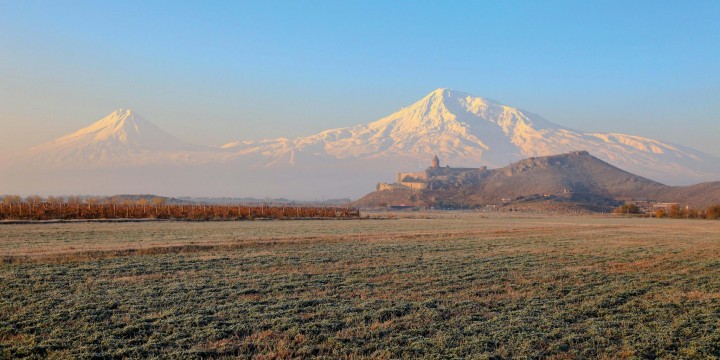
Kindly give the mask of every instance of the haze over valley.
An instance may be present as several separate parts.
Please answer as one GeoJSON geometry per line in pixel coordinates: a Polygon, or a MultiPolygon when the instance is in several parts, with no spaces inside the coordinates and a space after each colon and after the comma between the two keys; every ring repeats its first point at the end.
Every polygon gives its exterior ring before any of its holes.
{"type": "Polygon", "coordinates": [[[629,134],[585,132],[555,124],[539,115],[484,98],[440,87],[416,102],[376,121],[351,127],[332,129],[304,137],[237,141],[213,146],[191,144],[172,135],[172,129],[161,129],[132,109],[119,109],[93,124],[52,141],[6,157],[0,170],[7,181],[5,191],[18,193],[73,194],[157,193],[173,196],[228,196],[283,197],[306,200],[340,197],[356,198],[371,191],[377,182],[390,180],[398,170],[422,170],[435,154],[452,167],[500,167],[528,157],[553,155],[573,151],[585,151],[619,168],[668,185],[684,185],[720,179],[720,159],[689,147],[629,134]]]}

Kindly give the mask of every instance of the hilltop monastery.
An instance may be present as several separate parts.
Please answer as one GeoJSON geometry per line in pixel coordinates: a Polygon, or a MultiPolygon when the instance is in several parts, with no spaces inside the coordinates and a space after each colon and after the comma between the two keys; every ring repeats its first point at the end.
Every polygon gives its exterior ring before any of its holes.
{"type": "Polygon", "coordinates": [[[432,178],[446,178],[452,176],[457,176],[469,172],[483,172],[487,170],[486,166],[478,168],[451,168],[449,165],[445,167],[441,167],[439,158],[435,155],[429,168],[424,171],[418,172],[398,172],[395,183],[378,183],[376,187],[378,191],[386,190],[390,190],[398,188],[406,188],[418,190],[428,189],[432,189],[432,178]]]}

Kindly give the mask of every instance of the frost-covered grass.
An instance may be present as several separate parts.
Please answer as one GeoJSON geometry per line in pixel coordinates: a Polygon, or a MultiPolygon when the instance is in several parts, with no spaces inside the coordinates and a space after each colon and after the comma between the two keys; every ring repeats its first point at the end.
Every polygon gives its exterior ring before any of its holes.
{"type": "Polygon", "coordinates": [[[259,357],[397,358],[401,357],[674,358],[720,357],[720,222],[586,217],[506,218],[471,213],[415,219],[335,221],[12,225],[0,227],[0,254],[7,261],[0,266],[0,357],[259,357]]]}

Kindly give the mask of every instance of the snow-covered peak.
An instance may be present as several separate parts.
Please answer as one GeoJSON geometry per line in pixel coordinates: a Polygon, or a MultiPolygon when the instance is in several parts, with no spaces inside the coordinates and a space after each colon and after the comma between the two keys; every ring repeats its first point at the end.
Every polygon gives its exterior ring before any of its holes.
{"type": "Polygon", "coordinates": [[[51,163],[55,161],[73,161],[77,163],[88,162],[123,162],[139,159],[140,154],[172,153],[189,151],[204,150],[203,147],[187,143],[166,132],[130,109],[118,109],[96,122],[84,128],[50,142],[30,149],[27,154],[36,159],[46,159],[45,163],[51,163]]]}
{"type": "Polygon", "coordinates": [[[169,134],[165,133],[155,125],[146,120],[140,115],[130,109],[118,109],[105,117],[89,126],[58,139],[58,141],[69,141],[79,138],[91,138],[96,141],[112,140],[127,144],[136,141],[140,141],[145,137],[160,135],[161,138],[166,138],[169,134]]]}
{"type": "Polygon", "coordinates": [[[136,147],[161,148],[179,146],[184,147],[186,144],[153,124],[137,113],[130,109],[118,109],[108,115],[100,120],[87,127],[65,136],[57,140],[59,142],[81,139],[97,142],[113,142],[136,147]]]}
{"type": "Polygon", "coordinates": [[[540,130],[547,128],[561,128],[536,115],[526,113],[519,109],[501,104],[493,100],[471,95],[467,93],[446,88],[440,88],[431,92],[415,103],[368,125],[372,129],[392,129],[387,133],[406,132],[468,134],[491,125],[500,128],[505,135],[512,136],[518,131],[525,131],[529,129],[540,130]]]}
{"type": "Polygon", "coordinates": [[[449,109],[452,109],[460,106],[467,111],[478,114],[480,109],[501,109],[507,107],[497,102],[483,97],[481,97],[472,95],[468,93],[447,88],[438,88],[428,94],[410,107],[431,105],[432,106],[443,106],[449,109]]]}

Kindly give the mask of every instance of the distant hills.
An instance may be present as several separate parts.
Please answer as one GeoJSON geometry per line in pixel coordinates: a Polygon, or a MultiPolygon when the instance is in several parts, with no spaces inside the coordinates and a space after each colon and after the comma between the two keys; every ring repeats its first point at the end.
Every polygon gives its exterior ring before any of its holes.
{"type": "Polygon", "coordinates": [[[650,200],[658,202],[675,202],[697,208],[701,208],[720,203],[720,182],[711,182],[688,186],[668,186],[620,169],[583,151],[557,155],[524,159],[503,168],[460,172],[451,176],[430,176],[427,180],[428,190],[410,190],[400,185],[392,189],[372,192],[355,202],[360,206],[369,207],[380,207],[388,205],[450,206],[472,206],[515,202],[531,197],[547,198],[548,200],[612,208],[626,201],[639,201],[650,200]]]}
{"type": "Polygon", "coordinates": [[[455,166],[486,166],[496,168],[529,157],[538,157],[584,149],[606,162],[653,180],[668,184],[683,185],[720,179],[720,159],[691,148],[633,135],[585,132],[554,124],[538,115],[487,99],[448,89],[437,89],[413,104],[377,121],[351,127],[327,130],[311,136],[230,142],[221,146],[200,146],[180,140],[129,109],[117,110],[94,124],[52,141],[0,159],[1,192],[10,193],[97,193],[154,193],[173,196],[237,197],[311,199],[357,197],[370,191],[378,180],[389,180],[400,167],[419,171],[434,154],[455,166]]]}

